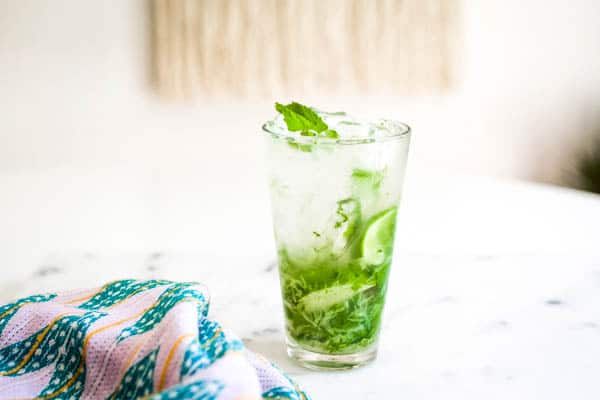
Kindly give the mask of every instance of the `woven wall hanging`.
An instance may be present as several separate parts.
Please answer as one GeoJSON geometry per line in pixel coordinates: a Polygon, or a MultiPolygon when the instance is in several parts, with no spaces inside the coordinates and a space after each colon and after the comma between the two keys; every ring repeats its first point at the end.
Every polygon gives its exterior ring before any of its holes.
{"type": "Polygon", "coordinates": [[[152,73],[154,86],[163,97],[182,98],[222,95],[265,96],[320,93],[337,94],[362,93],[397,94],[431,93],[447,88],[454,79],[459,0],[152,0],[152,73]]]}

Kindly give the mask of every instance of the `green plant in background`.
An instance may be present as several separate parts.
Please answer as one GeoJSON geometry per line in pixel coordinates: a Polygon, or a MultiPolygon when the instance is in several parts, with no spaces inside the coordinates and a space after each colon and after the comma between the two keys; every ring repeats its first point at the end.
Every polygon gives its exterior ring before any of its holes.
{"type": "Polygon", "coordinates": [[[582,155],[577,164],[577,169],[579,181],[582,189],[600,194],[600,136],[593,143],[586,153],[582,155]]]}

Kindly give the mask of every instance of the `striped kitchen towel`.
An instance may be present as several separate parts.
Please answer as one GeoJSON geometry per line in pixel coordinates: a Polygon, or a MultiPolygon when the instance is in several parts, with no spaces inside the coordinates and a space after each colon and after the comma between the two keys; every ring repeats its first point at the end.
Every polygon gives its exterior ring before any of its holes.
{"type": "Polygon", "coordinates": [[[121,280],[106,284],[100,288],[66,293],[34,295],[0,307],[0,399],[185,399],[208,400],[250,400],[267,399],[308,400],[309,396],[278,368],[262,357],[247,350],[239,339],[208,318],[209,298],[206,287],[195,283],[179,283],[161,280],[121,280]]]}

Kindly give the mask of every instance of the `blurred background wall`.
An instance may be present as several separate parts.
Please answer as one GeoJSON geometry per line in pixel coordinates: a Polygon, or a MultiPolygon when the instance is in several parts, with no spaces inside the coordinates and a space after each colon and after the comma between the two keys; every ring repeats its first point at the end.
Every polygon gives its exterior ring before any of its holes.
{"type": "MultiPolygon", "coordinates": [[[[272,101],[285,99],[224,97],[186,102],[166,102],[152,91],[150,64],[151,53],[149,4],[146,0],[108,1],[76,0],[1,0],[0,5],[0,172],[21,172],[63,168],[82,170],[129,166],[159,173],[183,170],[197,174],[198,182],[231,180],[257,182],[261,157],[259,124],[273,114],[272,101]]],[[[462,0],[459,12],[460,43],[456,52],[456,83],[441,94],[391,96],[333,96],[315,92],[293,99],[327,108],[388,116],[408,122],[415,130],[411,170],[433,169],[518,178],[571,185],[575,155],[589,144],[600,123],[600,6],[598,0],[503,0],[462,0]]]]}
{"type": "Polygon", "coordinates": [[[152,55],[153,81],[159,93],[166,97],[187,98],[224,94],[239,96],[257,95],[266,98],[280,97],[285,93],[301,96],[313,94],[380,94],[407,95],[436,93],[451,86],[455,77],[459,34],[459,0],[258,0],[152,0],[150,4],[152,20],[152,55]]]}

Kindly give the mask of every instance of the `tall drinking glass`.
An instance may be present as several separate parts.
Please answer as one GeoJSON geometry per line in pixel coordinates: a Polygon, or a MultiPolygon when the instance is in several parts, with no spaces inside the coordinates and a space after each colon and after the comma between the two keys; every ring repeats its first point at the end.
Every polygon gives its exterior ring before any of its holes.
{"type": "Polygon", "coordinates": [[[336,139],[307,136],[288,131],[281,117],[268,122],[262,127],[266,137],[270,189],[275,237],[278,253],[280,279],[286,322],[287,351],[290,356],[309,368],[324,369],[345,369],[365,364],[376,358],[378,337],[392,258],[397,211],[400,199],[411,129],[405,124],[388,120],[362,121],[340,113],[318,113],[338,135],[336,139]]]}

